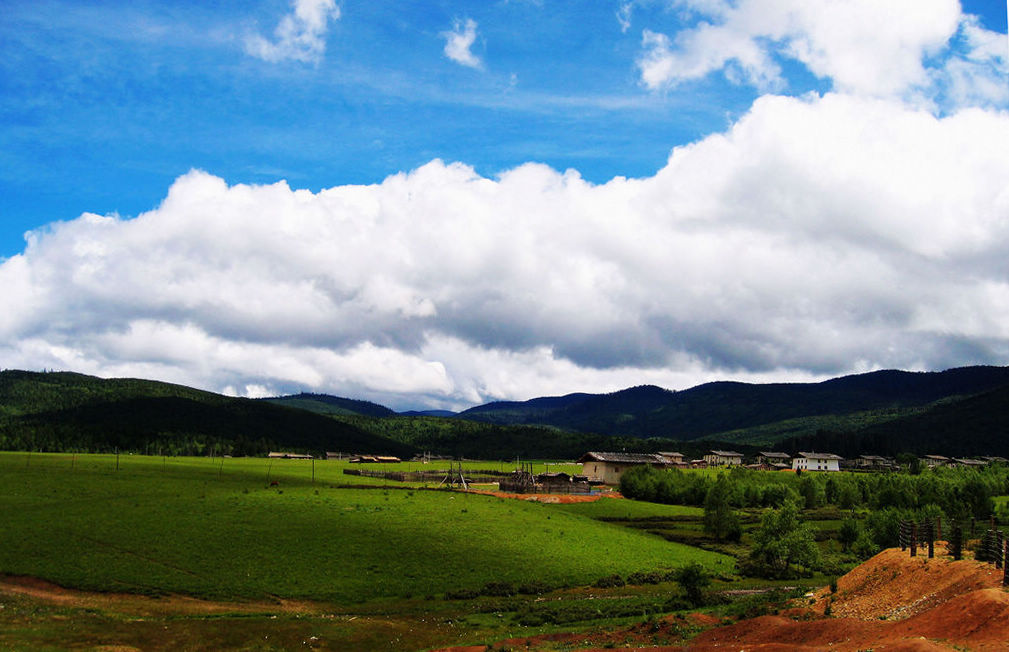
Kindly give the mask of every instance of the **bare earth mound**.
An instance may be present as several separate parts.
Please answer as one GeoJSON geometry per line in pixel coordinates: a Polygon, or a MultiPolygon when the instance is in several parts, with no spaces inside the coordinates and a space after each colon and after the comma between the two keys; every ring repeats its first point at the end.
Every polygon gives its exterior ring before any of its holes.
{"type": "MultiPolygon", "coordinates": [[[[1002,570],[970,560],[956,562],[921,555],[912,559],[906,551],[891,549],[877,555],[838,580],[838,592],[832,596],[827,588],[820,591],[811,603],[788,611],[788,616],[763,616],[705,630],[686,644],[654,647],[657,641],[675,639],[683,618],[671,616],[654,625],[638,625],[618,631],[563,635],[564,641],[601,648],[646,646],[658,650],[685,650],[696,652],[735,650],[778,652],[815,650],[917,652],[945,650],[1009,650],[1009,594],[1001,588],[1002,570]],[[828,602],[832,616],[823,615],[828,602]]],[[[507,646],[531,649],[557,646],[558,635],[505,641],[507,646]]],[[[485,650],[482,645],[468,650],[485,650]]]]}

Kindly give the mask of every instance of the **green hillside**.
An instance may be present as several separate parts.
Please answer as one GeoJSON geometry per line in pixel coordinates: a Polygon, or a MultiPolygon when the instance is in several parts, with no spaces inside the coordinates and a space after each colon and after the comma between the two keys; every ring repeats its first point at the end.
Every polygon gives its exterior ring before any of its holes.
{"type": "Polygon", "coordinates": [[[116,450],[147,453],[261,455],[271,450],[288,449],[317,453],[329,450],[409,455],[415,451],[411,445],[388,440],[350,425],[310,412],[247,399],[229,397],[172,384],[133,379],[102,379],[74,373],[40,373],[4,370],[0,375],[0,450],[83,451],[99,452],[116,450]]]}
{"type": "Polygon", "coordinates": [[[585,585],[612,574],[671,569],[696,561],[715,571],[732,572],[732,558],[544,505],[487,496],[405,488],[399,492],[346,486],[345,463],[330,461],[313,464],[295,460],[176,458],[167,461],[139,455],[124,460],[117,472],[114,456],[33,455],[27,465],[23,454],[2,453],[0,464],[5,490],[0,493],[0,511],[5,517],[0,533],[0,573],[43,578],[71,588],[156,594],[177,593],[215,599],[306,598],[358,606],[371,600],[431,596],[462,590],[477,590],[491,582],[540,583],[549,588],[585,585]],[[280,487],[268,487],[267,473],[280,487]]]}

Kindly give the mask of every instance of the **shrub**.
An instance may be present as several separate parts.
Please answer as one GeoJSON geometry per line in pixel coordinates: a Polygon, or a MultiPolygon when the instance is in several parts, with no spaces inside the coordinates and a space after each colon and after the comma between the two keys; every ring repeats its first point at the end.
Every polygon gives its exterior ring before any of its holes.
{"type": "Polygon", "coordinates": [[[625,582],[621,576],[616,574],[598,579],[593,585],[595,588],[612,588],[625,586],[625,582]]]}
{"type": "Polygon", "coordinates": [[[484,596],[507,597],[514,595],[516,591],[513,585],[508,582],[490,582],[485,584],[481,592],[484,596]]]}
{"type": "Polygon", "coordinates": [[[666,579],[666,574],[658,571],[653,571],[651,572],[634,572],[627,577],[626,583],[632,585],[658,584],[666,579]]]}

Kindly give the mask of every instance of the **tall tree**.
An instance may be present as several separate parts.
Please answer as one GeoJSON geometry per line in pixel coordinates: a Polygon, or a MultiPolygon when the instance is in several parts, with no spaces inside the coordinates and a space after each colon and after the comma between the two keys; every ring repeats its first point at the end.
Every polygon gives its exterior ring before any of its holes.
{"type": "Polygon", "coordinates": [[[703,526],[705,532],[715,537],[716,541],[729,540],[738,541],[741,536],[741,527],[738,517],[731,507],[730,500],[732,488],[729,478],[725,475],[721,475],[708,491],[704,503],[704,517],[703,526]]]}

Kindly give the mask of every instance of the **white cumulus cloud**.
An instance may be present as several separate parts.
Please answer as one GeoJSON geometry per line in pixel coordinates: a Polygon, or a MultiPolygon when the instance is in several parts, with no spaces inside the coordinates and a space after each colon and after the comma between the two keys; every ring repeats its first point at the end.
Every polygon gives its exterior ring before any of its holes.
{"type": "Polygon", "coordinates": [[[652,90],[699,78],[722,70],[735,81],[749,83],[763,90],[778,88],[782,83],[779,58],[799,61],[820,78],[832,80],[835,90],[875,96],[897,96],[930,82],[922,59],[943,47],[956,32],[961,15],[958,0],[740,0],[733,3],[707,0],[674,0],[672,4],[700,15],[702,19],[693,27],[679,31],[674,38],[646,31],[643,40],[644,51],[638,63],[644,84],[652,90]]]}
{"type": "Polygon", "coordinates": [[[455,20],[452,30],[440,33],[446,42],[444,48],[444,54],[451,60],[461,65],[473,68],[481,68],[483,64],[480,58],[470,51],[477,37],[477,23],[468,17],[465,21],[455,20]]]}
{"type": "Polygon", "coordinates": [[[88,214],[32,232],[25,251],[0,263],[6,308],[0,313],[0,367],[69,368],[87,373],[153,377],[236,393],[322,391],[383,401],[394,406],[458,407],[486,400],[578,391],[607,391],[646,381],[675,388],[720,378],[747,380],[808,379],[883,367],[922,368],[1009,362],[1009,156],[1009,113],[974,107],[942,117],[892,101],[834,93],[800,98],[764,96],[730,129],[676,149],[655,176],[591,184],[576,173],[528,163],[488,179],[464,164],[435,161],[369,186],[337,186],[315,193],[278,184],[233,186],[207,172],[193,171],[178,178],[159,207],[132,219],[88,214]]]}
{"type": "Polygon", "coordinates": [[[282,17],[274,32],[274,39],[270,40],[258,34],[251,35],[246,39],[245,46],[247,54],[272,62],[292,60],[310,63],[319,62],[325,51],[325,37],[328,30],[330,19],[337,20],[340,16],[340,10],[334,0],[292,0],[292,12],[282,17]]]}

